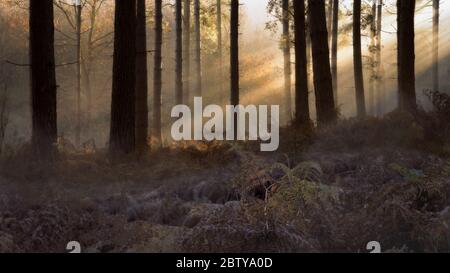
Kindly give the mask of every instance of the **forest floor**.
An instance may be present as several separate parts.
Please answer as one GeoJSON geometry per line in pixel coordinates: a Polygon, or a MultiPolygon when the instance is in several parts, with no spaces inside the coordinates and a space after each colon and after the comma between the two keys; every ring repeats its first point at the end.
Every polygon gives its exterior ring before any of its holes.
{"type": "Polygon", "coordinates": [[[383,251],[399,252],[450,251],[450,141],[429,132],[433,120],[418,121],[409,115],[393,113],[381,119],[371,118],[363,121],[343,120],[337,125],[320,129],[305,135],[290,127],[282,129],[280,138],[282,145],[277,153],[260,153],[258,143],[184,143],[152,153],[139,160],[129,159],[113,163],[109,162],[103,151],[87,154],[61,150],[61,159],[52,164],[35,163],[19,152],[2,159],[0,174],[0,252],[65,252],[67,241],[80,241],[83,252],[367,252],[366,246],[369,241],[380,241],[383,251]]]}

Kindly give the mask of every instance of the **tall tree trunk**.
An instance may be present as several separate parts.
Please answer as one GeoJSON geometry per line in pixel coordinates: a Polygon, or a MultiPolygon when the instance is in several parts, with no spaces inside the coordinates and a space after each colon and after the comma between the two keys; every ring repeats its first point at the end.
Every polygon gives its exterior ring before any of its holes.
{"type": "Polygon", "coordinates": [[[183,38],[184,60],[184,82],[183,86],[184,90],[184,99],[186,103],[190,102],[189,94],[190,92],[190,80],[191,70],[190,66],[191,54],[190,48],[191,36],[191,0],[184,0],[184,13],[183,26],[184,34],[183,38]]]}
{"type": "Polygon", "coordinates": [[[201,96],[202,94],[202,80],[201,57],[201,37],[200,14],[200,0],[194,0],[194,19],[195,45],[195,75],[196,79],[195,84],[195,92],[196,96],[201,96]]]}
{"type": "Polygon", "coordinates": [[[357,117],[361,118],[366,116],[365,95],[364,88],[364,83],[362,66],[361,39],[361,0],[354,0],[353,3],[353,49],[354,71],[355,89],[356,95],[357,117]]]}
{"type": "Polygon", "coordinates": [[[93,0],[90,6],[89,27],[87,34],[87,42],[86,52],[82,58],[82,69],[83,73],[84,85],[86,92],[87,101],[86,120],[85,132],[88,137],[91,137],[92,100],[92,84],[93,70],[92,72],[93,58],[94,35],[96,28],[97,15],[98,9],[97,9],[99,0],[93,0]]]}
{"type": "Polygon", "coordinates": [[[286,110],[285,114],[289,122],[292,118],[292,111],[291,107],[292,103],[291,98],[291,65],[290,42],[290,31],[289,8],[289,0],[282,0],[282,16],[283,34],[282,39],[283,45],[284,67],[284,79],[285,101],[285,108],[286,110]]]}
{"type": "Polygon", "coordinates": [[[383,108],[385,103],[384,79],[381,56],[382,50],[382,20],[383,0],[379,0],[377,9],[376,44],[376,83],[375,87],[376,89],[375,93],[378,98],[377,108],[377,112],[378,116],[381,116],[384,110],[383,108]]]}
{"type": "MultiPolygon", "coordinates": [[[[239,33],[239,0],[231,0],[230,25],[230,82],[231,92],[230,101],[233,106],[239,105],[239,43],[238,37],[239,33]]],[[[237,116],[235,113],[234,120],[234,130],[235,138],[237,135],[237,116]]]]}
{"type": "Polygon", "coordinates": [[[398,35],[398,74],[399,96],[399,107],[401,110],[414,111],[417,106],[416,102],[415,81],[415,46],[414,42],[415,34],[414,26],[415,4],[416,4],[415,0],[397,0],[397,10],[398,16],[397,20],[398,24],[397,28],[398,30],[397,37],[398,35]]]}
{"type": "Polygon", "coordinates": [[[183,44],[182,37],[182,0],[176,0],[176,48],[175,52],[176,58],[176,77],[175,84],[176,88],[175,92],[176,102],[178,104],[183,104],[183,53],[182,42],[183,44]]]}
{"type": "Polygon", "coordinates": [[[222,34],[222,7],[221,0],[217,0],[216,5],[217,9],[216,20],[217,42],[217,52],[219,63],[219,78],[220,84],[219,82],[220,88],[220,93],[222,97],[223,91],[223,63],[222,59],[223,55],[222,34]]]}
{"type": "Polygon", "coordinates": [[[30,59],[31,67],[30,74],[31,86],[32,120],[32,137],[31,141],[34,155],[42,159],[51,159],[55,153],[54,145],[57,141],[57,102],[56,95],[57,91],[55,71],[54,42],[54,25],[53,0],[30,1],[29,30],[30,28],[30,59]]]}
{"type": "Polygon", "coordinates": [[[139,153],[145,152],[148,146],[147,137],[148,139],[148,87],[147,64],[147,44],[146,21],[146,0],[137,0],[136,27],[136,147],[139,153]]]}
{"type": "Polygon", "coordinates": [[[305,15],[305,2],[303,0],[299,1],[294,1],[294,15],[295,37],[295,113],[295,121],[298,126],[309,126],[311,122],[310,120],[309,101],[308,83],[307,62],[306,30],[305,15]]]}
{"type": "Polygon", "coordinates": [[[377,0],[373,0],[371,11],[371,16],[372,18],[370,26],[370,37],[369,54],[370,58],[369,63],[369,76],[370,74],[369,81],[369,109],[368,111],[370,115],[375,115],[375,104],[379,102],[375,102],[375,94],[376,64],[376,59],[375,55],[376,49],[375,45],[376,27],[377,4],[377,0]]]}
{"type": "Polygon", "coordinates": [[[439,91],[439,36],[439,24],[440,18],[439,20],[440,14],[440,0],[433,0],[433,46],[432,44],[433,51],[433,55],[432,53],[433,59],[433,90],[438,91],[439,91]]]}
{"type": "Polygon", "coordinates": [[[115,0],[115,7],[114,47],[113,66],[112,100],[111,105],[110,153],[113,155],[126,154],[134,152],[135,146],[135,105],[136,101],[135,94],[136,78],[135,74],[136,68],[136,1],[131,1],[115,0]]]}
{"type": "Polygon", "coordinates": [[[76,58],[77,62],[76,67],[76,105],[77,109],[76,118],[76,130],[75,143],[78,148],[80,146],[81,134],[81,62],[82,64],[81,55],[81,38],[82,8],[81,3],[75,3],[74,7],[76,16],[76,58]]]}
{"type": "Polygon", "coordinates": [[[332,36],[332,47],[331,68],[332,74],[333,86],[335,105],[338,105],[338,89],[337,68],[337,64],[338,42],[338,35],[339,23],[338,19],[339,15],[339,0],[334,0],[333,5],[333,15],[332,36]]]}
{"type": "Polygon", "coordinates": [[[310,20],[310,32],[312,48],[313,69],[314,79],[314,86],[316,98],[316,106],[318,123],[322,125],[336,121],[337,117],[333,95],[331,71],[330,67],[327,28],[326,24],[325,5],[324,1],[308,0],[308,8],[310,20]]]}
{"type": "Polygon", "coordinates": [[[333,4],[334,0],[328,0],[327,18],[327,26],[328,38],[329,46],[330,46],[332,38],[332,34],[333,16],[333,4]]]}
{"type": "Polygon", "coordinates": [[[157,140],[157,146],[162,144],[161,114],[162,92],[162,0],[155,0],[155,25],[154,64],[154,77],[153,82],[154,86],[153,103],[153,110],[152,133],[153,137],[157,140]]]}
{"type": "Polygon", "coordinates": [[[311,26],[310,17],[308,13],[309,12],[305,12],[306,20],[306,29],[305,27],[306,33],[306,57],[307,63],[308,83],[308,92],[314,93],[313,67],[312,60],[312,47],[311,45],[310,24],[311,26]]]}

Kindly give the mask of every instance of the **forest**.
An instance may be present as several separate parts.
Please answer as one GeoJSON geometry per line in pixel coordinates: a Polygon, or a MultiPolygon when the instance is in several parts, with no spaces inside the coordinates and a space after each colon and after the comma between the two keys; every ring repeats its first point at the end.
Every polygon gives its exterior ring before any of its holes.
{"type": "Polygon", "coordinates": [[[315,253],[321,252],[368,253],[370,242],[379,244],[383,253],[450,252],[450,28],[450,1],[432,0],[0,0],[0,253],[68,253],[74,243],[84,253],[315,253]]]}

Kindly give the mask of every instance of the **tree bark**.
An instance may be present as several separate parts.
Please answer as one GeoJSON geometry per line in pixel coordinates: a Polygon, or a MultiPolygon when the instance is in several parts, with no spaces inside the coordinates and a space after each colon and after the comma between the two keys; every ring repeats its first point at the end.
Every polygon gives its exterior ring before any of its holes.
{"type": "Polygon", "coordinates": [[[217,9],[216,20],[217,42],[217,54],[219,62],[219,77],[220,93],[222,97],[223,91],[223,60],[222,62],[223,55],[222,34],[222,7],[221,0],[217,0],[216,5],[217,9]]]}
{"type": "Polygon", "coordinates": [[[161,114],[162,92],[162,0],[155,0],[155,25],[154,64],[154,75],[153,83],[154,87],[153,110],[152,135],[157,140],[157,145],[161,145],[162,136],[161,121],[161,114]]]}
{"type": "Polygon", "coordinates": [[[327,28],[326,24],[325,5],[324,1],[308,0],[308,8],[310,20],[310,32],[312,48],[313,69],[314,79],[314,85],[316,100],[317,117],[319,125],[324,125],[336,121],[337,117],[333,95],[331,71],[330,66],[327,28]]]}
{"type": "Polygon", "coordinates": [[[433,90],[438,91],[439,91],[440,87],[439,86],[439,35],[440,7],[440,0],[433,0],[433,46],[432,44],[433,51],[433,55],[432,53],[433,59],[433,90]]]}
{"type": "Polygon", "coordinates": [[[334,95],[335,105],[338,105],[338,87],[337,68],[337,64],[338,42],[338,37],[339,21],[338,16],[339,18],[339,0],[334,0],[333,5],[333,16],[332,37],[332,49],[331,66],[333,85],[333,89],[334,95]]]}
{"type": "Polygon", "coordinates": [[[56,95],[57,91],[55,71],[54,42],[54,23],[53,0],[44,0],[36,1],[30,1],[29,30],[30,28],[30,56],[31,70],[30,68],[32,115],[32,137],[31,142],[34,155],[41,159],[52,159],[55,151],[54,145],[57,141],[57,100],[56,95]]]}
{"type": "Polygon", "coordinates": [[[195,44],[195,75],[196,79],[195,84],[195,92],[196,96],[201,96],[202,94],[202,80],[201,57],[201,37],[200,14],[200,0],[194,0],[194,22],[195,44]]]}
{"type": "Polygon", "coordinates": [[[378,96],[377,102],[378,100],[377,107],[377,112],[378,116],[381,116],[384,110],[385,98],[385,92],[383,84],[384,80],[383,69],[381,57],[382,49],[382,20],[383,0],[379,0],[377,9],[376,44],[376,66],[377,64],[376,73],[376,83],[375,87],[376,91],[375,91],[377,98],[378,96]]]}
{"type": "Polygon", "coordinates": [[[417,106],[416,102],[415,81],[415,46],[414,42],[415,34],[414,26],[415,4],[416,4],[415,0],[397,0],[397,10],[398,16],[397,21],[398,25],[397,27],[398,31],[397,35],[398,41],[398,74],[399,96],[399,109],[407,111],[415,111],[417,106]]]}
{"type": "Polygon", "coordinates": [[[182,0],[176,0],[176,8],[175,6],[176,12],[176,48],[175,52],[176,58],[176,74],[175,85],[176,91],[175,89],[176,104],[183,104],[183,50],[182,46],[183,41],[182,40],[182,0]]]}
{"type": "Polygon", "coordinates": [[[368,111],[370,115],[375,115],[375,108],[377,103],[375,99],[375,91],[376,69],[376,55],[375,57],[376,49],[375,45],[376,27],[376,23],[377,7],[376,0],[371,0],[373,1],[371,9],[371,15],[372,19],[370,23],[370,34],[369,57],[370,55],[369,68],[370,75],[369,82],[369,107],[368,111]]]}
{"type": "Polygon", "coordinates": [[[295,95],[296,93],[295,102],[295,121],[297,126],[309,126],[311,122],[310,117],[308,84],[307,61],[306,33],[305,12],[305,2],[302,0],[300,1],[294,1],[294,16],[295,38],[295,95]]]}
{"type": "Polygon", "coordinates": [[[136,27],[136,147],[138,152],[144,152],[148,147],[148,87],[147,64],[147,45],[146,22],[146,0],[137,0],[136,27]]]}
{"type": "Polygon", "coordinates": [[[190,78],[191,72],[190,63],[191,57],[190,53],[191,31],[191,2],[190,0],[184,0],[184,18],[183,22],[184,34],[183,40],[184,58],[184,82],[183,86],[184,90],[184,99],[186,103],[190,102],[189,92],[190,94],[190,78]]]}
{"type": "Polygon", "coordinates": [[[136,101],[135,92],[136,79],[135,75],[136,67],[136,1],[131,1],[115,0],[115,23],[113,67],[112,100],[111,105],[110,153],[113,155],[126,154],[134,152],[135,146],[135,105],[136,101]]]}
{"type": "Polygon", "coordinates": [[[328,36],[329,48],[331,43],[332,38],[332,34],[333,18],[333,5],[334,0],[328,0],[327,20],[327,28],[328,36]]]}
{"type": "MultiPolygon", "coordinates": [[[[239,0],[231,0],[230,25],[230,77],[231,85],[230,83],[231,90],[231,94],[230,99],[231,105],[235,106],[239,105],[239,43],[238,37],[239,33],[239,0]]],[[[235,138],[237,135],[237,116],[235,113],[234,120],[234,128],[235,138]]]]}
{"type": "Polygon", "coordinates": [[[80,147],[81,135],[81,61],[82,63],[81,56],[81,39],[82,7],[80,3],[77,5],[76,3],[74,6],[76,17],[76,58],[77,62],[76,67],[76,105],[77,109],[76,118],[76,130],[75,143],[76,147],[80,147]]]}
{"type": "Polygon", "coordinates": [[[353,51],[354,71],[355,89],[356,97],[357,117],[362,118],[366,116],[365,96],[364,87],[364,83],[362,65],[361,40],[361,0],[355,0],[353,3],[353,51]]]}
{"type": "Polygon", "coordinates": [[[291,65],[290,42],[290,31],[289,8],[289,0],[282,0],[282,21],[283,29],[282,42],[283,46],[284,66],[284,80],[285,102],[285,115],[290,122],[292,118],[292,111],[291,107],[292,103],[291,94],[291,65]]]}

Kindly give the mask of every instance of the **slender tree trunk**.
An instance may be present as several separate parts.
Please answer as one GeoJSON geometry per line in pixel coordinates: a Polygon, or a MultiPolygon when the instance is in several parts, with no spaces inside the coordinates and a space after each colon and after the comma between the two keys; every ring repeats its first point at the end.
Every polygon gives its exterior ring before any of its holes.
{"type": "Polygon", "coordinates": [[[145,152],[148,146],[148,88],[147,63],[147,44],[146,21],[146,0],[137,0],[137,11],[136,16],[137,20],[136,24],[136,147],[139,153],[145,152]]]}
{"type": "Polygon", "coordinates": [[[200,15],[200,0],[194,0],[194,14],[195,20],[194,24],[195,40],[195,75],[196,79],[195,84],[195,92],[196,96],[201,96],[202,94],[202,80],[201,57],[201,38],[200,15]]]}
{"type": "Polygon", "coordinates": [[[305,11],[305,2],[303,0],[299,1],[294,1],[294,15],[295,37],[295,95],[296,93],[295,102],[295,121],[298,126],[310,126],[309,96],[308,87],[307,58],[306,34],[305,11]]]}
{"type": "Polygon", "coordinates": [[[398,72],[399,94],[399,107],[401,110],[414,111],[417,106],[416,102],[415,81],[415,46],[414,42],[415,34],[414,26],[415,4],[416,4],[415,0],[397,0],[398,26],[397,25],[398,33],[398,72]]]}
{"type": "Polygon", "coordinates": [[[339,15],[339,0],[334,0],[333,5],[333,15],[332,36],[332,49],[331,66],[332,74],[333,86],[335,105],[338,105],[338,88],[337,67],[338,39],[338,35],[339,23],[338,19],[339,15]]]}
{"type": "Polygon", "coordinates": [[[81,56],[81,39],[82,7],[80,3],[74,5],[75,12],[76,16],[76,57],[77,61],[76,68],[76,99],[77,97],[76,104],[77,109],[76,118],[76,130],[75,143],[77,147],[80,147],[81,135],[81,61],[82,63],[81,56]]]}
{"type": "Polygon", "coordinates": [[[332,81],[330,65],[327,28],[326,24],[325,5],[324,1],[308,0],[308,8],[310,20],[310,32],[312,48],[313,69],[314,77],[314,86],[316,97],[316,106],[318,123],[322,125],[336,121],[337,117],[333,95],[332,81]]]}
{"type": "Polygon", "coordinates": [[[433,51],[433,55],[432,53],[433,59],[433,90],[438,91],[439,91],[439,39],[439,35],[440,7],[440,0],[433,0],[433,46],[432,44],[433,51]]]}
{"type": "Polygon", "coordinates": [[[184,82],[183,86],[184,90],[184,99],[186,103],[190,103],[190,80],[191,70],[190,66],[191,54],[190,48],[191,36],[191,0],[184,0],[184,18],[183,23],[184,35],[183,40],[184,58],[184,82]]]}
{"type": "Polygon", "coordinates": [[[353,49],[354,71],[355,89],[356,95],[357,117],[362,118],[366,116],[365,96],[364,87],[364,83],[362,66],[361,39],[361,0],[354,0],[353,3],[353,49]]]}
{"type": "Polygon", "coordinates": [[[370,75],[369,82],[369,109],[368,111],[370,115],[375,115],[375,104],[379,102],[375,102],[375,90],[376,68],[376,55],[375,57],[376,49],[375,45],[376,27],[376,23],[377,7],[376,0],[371,0],[374,2],[372,3],[371,16],[372,18],[370,26],[370,37],[369,54],[370,58],[369,63],[369,71],[370,75]]]}
{"type": "MultiPolygon", "coordinates": [[[[231,95],[230,99],[231,105],[235,106],[239,105],[239,50],[239,42],[238,38],[239,32],[239,0],[231,0],[230,26],[230,77],[231,85],[230,83],[231,91],[231,95]]],[[[237,116],[235,113],[234,120],[234,128],[235,138],[237,135],[237,116]]]]}
{"type": "Polygon", "coordinates": [[[182,35],[182,0],[176,0],[176,53],[175,51],[176,59],[176,77],[175,84],[176,88],[175,95],[177,104],[183,104],[183,51],[182,44],[183,46],[182,35]]]}
{"type": "Polygon", "coordinates": [[[56,95],[57,91],[55,71],[54,42],[54,25],[53,0],[30,1],[29,30],[30,28],[30,61],[31,67],[30,74],[31,86],[32,120],[32,137],[31,141],[34,155],[42,159],[52,159],[55,151],[54,145],[57,141],[57,104],[56,95]]]}
{"type": "Polygon", "coordinates": [[[329,47],[332,41],[332,35],[333,17],[333,4],[334,0],[328,0],[327,18],[327,27],[328,37],[329,47]]]}
{"type": "Polygon", "coordinates": [[[383,73],[381,56],[382,50],[382,20],[383,0],[379,0],[377,9],[376,44],[376,64],[377,68],[376,77],[376,83],[375,87],[376,89],[375,93],[378,98],[377,108],[377,112],[378,116],[381,116],[384,110],[383,108],[385,103],[385,94],[384,96],[385,91],[383,87],[384,77],[383,73]]]}
{"type": "Polygon", "coordinates": [[[161,114],[162,92],[162,0],[155,0],[155,26],[154,65],[154,77],[153,82],[154,86],[153,111],[152,134],[158,143],[158,146],[162,144],[161,114]]]}
{"type": "Polygon", "coordinates": [[[289,8],[289,0],[282,0],[282,8],[283,12],[282,16],[283,34],[282,39],[283,45],[284,67],[284,78],[285,100],[285,107],[286,111],[285,113],[289,122],[292,118],[292,111],[291,107],[292,103],[291,96],[291,65],[290,42],[290,31],[289,8]]]}
{"type": "Polygon", "coordinates": [[[216,5],[217,9],[216,20],[217,42],[217,54],[219,62],[219,77],[220,93],[222,97],[223,91],[223,61],[222,59],[223,55],[222,34],[222,7],[221,0],[217,0],[216,5]]]}
{"type": "Polygon", "coordinates": [[[92,74],[93,54],[94,38],[94,34],[96,29],[97,9],[97,5],[99,0],[94,0],[90,6],[90,24],[89,30],[87,36],[87,48],[85,56],[81,58],[82,60],[82,68],[87,100],[86,121],[85,131],[88,137],[92,136],[91,135],[92,101],[92,74]]]}
{"type": "Polygon", "coordinates": [[[308,94],[309,92],[313,93],[314,91],[313,69],[312,60],[312,49],[311,42],[310,27],[311,24],[310,19],[308,12],[304,12],[306,13],[306,29],[305,27],[306,33],[306,58],[307,62],[308,82],[308,94]]]}
{"type": "Polygon", "coordinates": [[[136,101],[135,92],[136,78],[135,74],[136,68],[136,1],[131,1],[115,0],[115,13],[113,70],[112,98],[111,109],[110,152],[114,155],[127,154],[135,151],[135,105],[136,101]]]}

